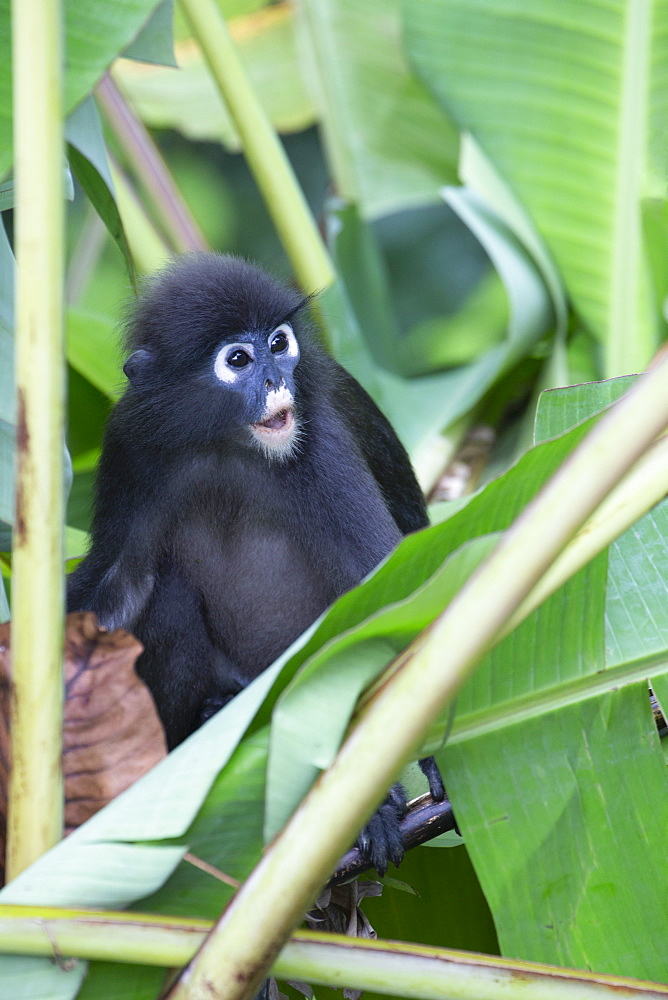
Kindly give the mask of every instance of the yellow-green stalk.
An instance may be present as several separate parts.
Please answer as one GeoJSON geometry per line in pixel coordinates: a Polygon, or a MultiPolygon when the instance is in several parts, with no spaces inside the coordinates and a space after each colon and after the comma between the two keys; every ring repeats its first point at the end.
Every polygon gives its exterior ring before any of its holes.
{"type": "Polygon", "coordinates": [[[12,0],[13,104],[16,191],[15,242],[17,261],[16,311],[17,447],[17,482],[12,591],[13,603],[12,652],[14,679],[12,706],[12,765],[8,819],[7,869],[11,879],[61,838],[63,793],[61,769],[63,612],[63,512],[64,508],[63,455],[64,427],[63,259],[64,216],[62,107],[61,8],[60,0],[12,0]]]}
{"type": "MultiPolygon", "coordinates": [[[[649,1000],[668,997],[668,986],[620,977],[578,971],[546,965],[401,942],[355,939],[338,934],[298,931],[280,954],[273,971],[282,978],[376,991],[385,994],[429,1000],[507,1000],[516,995],[518,980],[533,997],[545,1000],[649,1000]]],[[[0,953],[53,956],[74,955],[84,959],[133,962],[148,965],[171,967],[188,961],[212,925],[210,921],[139,913],[98,912],[0,905],[0,953]]]]}
{"type": "Polygon", "coordinates": [[[241,139],[244,153],[290,260],[297,280],[307,294],[323,291],[334,282],[335,273],[330,259],[284,149],[251,87],[216,0],[181,0],[181,7],[188,20],[241,139]]]}

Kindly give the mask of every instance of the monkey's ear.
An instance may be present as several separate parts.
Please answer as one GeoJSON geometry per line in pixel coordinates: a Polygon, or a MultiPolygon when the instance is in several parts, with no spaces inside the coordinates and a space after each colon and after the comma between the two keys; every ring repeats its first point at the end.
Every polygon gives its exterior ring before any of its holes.
{"type": "Polygon", "coordinates": [[[123,367],[124,373],[130,382],[132,384],[146,372],[152,360],[152,353],[144,349],[139,349],[131,354],[127,359],[123,367]]]}

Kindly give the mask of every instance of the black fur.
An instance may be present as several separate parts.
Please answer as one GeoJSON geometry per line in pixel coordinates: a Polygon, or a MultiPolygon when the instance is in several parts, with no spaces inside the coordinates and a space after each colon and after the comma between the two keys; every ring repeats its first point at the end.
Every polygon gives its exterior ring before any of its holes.
{"type": "Polygon", "coordinates": [[[174,747],[265,668],[340,594],[357,584],[399,541],[402,534],[427,524],[424,501],[406,455],[386,419],[354,379],[318,347],[300,310],[301,296],[242,260],[210,254],[182,256],[152,283],[136,307],[127,328],[129,386],[109,419],[98,473],[91,552],[68,581],[69,610],[93,610],[106,627],[126,627],[145,644],[137,670],[151,688],[170,746],[174,747]],[[268,386],[278,379],[292,390],[300,436],[293,455],[269,458],[252,440],[248,425],[260,419],[268,386]],[[229,388],[214,375],[213,362],[222,345],[249,341],[258,353],[242,387],[229,388]],[[296,363],[268,354],[267,339],[286,319],[293,328],[301,352],[296,363]]]}

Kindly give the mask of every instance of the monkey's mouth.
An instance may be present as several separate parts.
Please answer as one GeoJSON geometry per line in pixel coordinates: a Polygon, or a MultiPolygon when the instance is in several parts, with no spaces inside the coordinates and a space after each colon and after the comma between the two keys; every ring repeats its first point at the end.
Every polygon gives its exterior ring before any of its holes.
{"type": "Polygon", "coordinates": [[[294,414],[292,410],[288,408],[284,408],[273,414],[259,423],[253,425],[254,430],[274,432],[285,432],[290,430],[294,422],[294,414]]]}
{"type": "Polygon", "coordinates": [[[292,393],[284,385],[267,393],[264,412],[261,421],[250,424],[250,429],[255,442],[268,457],[282,460],[287,458],[292,454],[299,435],[298,419],[295,413],[292,393]]]}
{"type": "Polygon", "coordinates": [[[266,415],[261,422],[250,424],[250,429],[255,441],[268,457],[284,459],[291,455],[297,439],[297,420],[292,406],[283,406],[266,415]]]}

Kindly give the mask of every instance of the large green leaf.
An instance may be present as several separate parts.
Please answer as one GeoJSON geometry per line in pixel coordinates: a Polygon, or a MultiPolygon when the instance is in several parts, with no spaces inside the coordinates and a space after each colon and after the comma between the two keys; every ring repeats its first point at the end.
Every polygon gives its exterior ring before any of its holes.
{"type": "MultiPolygon", "coordinates": [[[[442,756],[448,788],[468,847],[493,912],[503,954],[664,981],[668,971],[663,944],[663,902],[668,885],[664,861],[665,824],[668,819],[665,766],[648,700],[648,680],[665,692],[668,655],[668,617],[666,599],[668,505],[665,501],[642,519],[547,602],[481,662],[460,696],[449,745],[442,756]]],[[[581,386],[548,393],[542,398],[537,425],[541,434],[556,432],[617,397],[629,382],[622,379],[596,386],[581,386]]]]}
{"type": "MultiPolygon", "coordinates": [[[[157,0],[69,0],[64,6],[65,28],[65,77],[64,108],[66,113],[72,111],[90,91],[119,52],[135,38],[157,4],[157,0]]],[[[0,0],[0,177],[8,170],[12,161],[12,113],[10,0],[0,0]]]]}
{"type": "Polygon", "coordinates": [[[665,67],[668,63],[668,3],[664,0],[507,0],[414,0],[406,6],[406,43],[414,66],[462,130],[470,130],[528,211],[557,262],[577,311],[606,347],[606,374],[613,375],[644,369],[655,348],[663,325],[656,301],[666,294],[665,274],[650,266],[643,228],[643,209],[647,200],[664,198],[666,122],[668,118],[668,89],[665,84],[665,67]],[[663,288],[653,288],[653,280],[664,281],[663,288]]]}
{"type": "Polygon", "coordinates": [[[665,981],[668,970],[664,945],[666,877],[664,849],[668,806],[666,769],[648,702],[646,683],[640,681],[619,691],[561,706],[522,723],[452,747],[444,756],[449,788],[466,841],[495,919],[503,954],[595,970],[665,981]]]}
{"type": "Polygon", "coordinates": [[[96,388],[111,400],[117,399],[123,388],[123,378],[121,374],[122,354],[118,341],[118,336],[113,324],[106,317],[78,309],[70,308],[67,313],[67,351],[68,361],[74,369],[96,388]]]}
{"type": "Polygon", "coordinates": [[[401,0],[370,0],[362,4],[353,0],[305,0],[297,6],[302,31],[304,68],[318,107],[338,193],[348,201],[356,202],[365,216],[376,215],[437,199],[440,186],[456,180],[457,132],[419,80],[410,71],[400,42],[401,0]]]}

